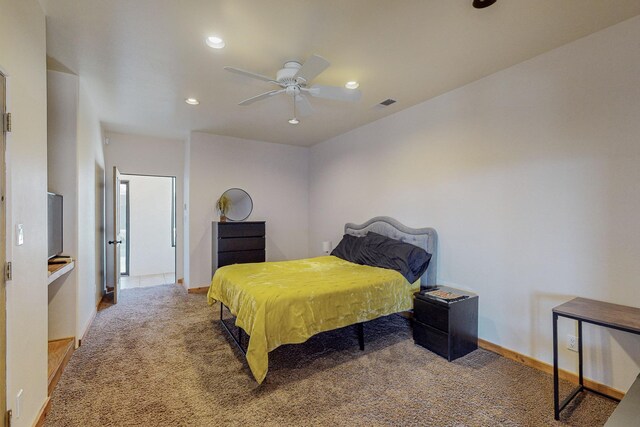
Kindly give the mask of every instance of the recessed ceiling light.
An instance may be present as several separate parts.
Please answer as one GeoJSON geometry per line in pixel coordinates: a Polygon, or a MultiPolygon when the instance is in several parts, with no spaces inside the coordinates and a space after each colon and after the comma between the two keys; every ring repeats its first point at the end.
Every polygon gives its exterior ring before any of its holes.
{"type": "Polygon", "coordinates": [[[199,103],[199,101],[195,98],[189,98],[185,99],[185,102],[190,105],[198,105],[199,103]]]}
{"type": "Polygon", "coordinates": [[[294,125],[295,125],[299,124],[299,120],[298,119],[294,117],[295,118],[293,118],[287,121],[291,124],[294,125]]]}
{"type": "Polygon", "coordinates": [[[207,37],[206,42],[207,45],[212,48],[216,49],[220,49],[225,47],[225,42],[220,37],[214,36],[209,36],[211,37],[207,37]]]}
{"type": "Polygon", "coordinates": [[[356,81],[350,81],[346,83],[345,86],[348,89],[356,89],[359,87],[359,83],[356,81]]]}

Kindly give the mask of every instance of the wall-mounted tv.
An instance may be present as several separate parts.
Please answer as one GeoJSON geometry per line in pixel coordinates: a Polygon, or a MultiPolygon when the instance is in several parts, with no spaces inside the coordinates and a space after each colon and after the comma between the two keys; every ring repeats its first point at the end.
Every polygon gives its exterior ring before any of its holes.
{"type": "Polygon", "coordinates": [[[48,259],[62,254],[63,250],[63,196],[49,192],[48,194],[48,259]]]}

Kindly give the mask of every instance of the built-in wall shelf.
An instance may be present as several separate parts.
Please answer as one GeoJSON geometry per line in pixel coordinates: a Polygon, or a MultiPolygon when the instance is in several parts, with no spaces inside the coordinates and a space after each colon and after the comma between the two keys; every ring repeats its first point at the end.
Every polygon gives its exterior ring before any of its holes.
{"type": "Polygon", "coordinates": [[[75,348],[75,339],[73,337],[50,341],[48,343],[48,395],[51,395],[59,379],[75,348]]]}
{"type": "Polygon", "coordinates": [[[51,284],[55,280],[74,269],[75,267],[75,261],[72,259],[68,259],[68,262],[61,264],[48,264],[48,284],[51,284]]]}

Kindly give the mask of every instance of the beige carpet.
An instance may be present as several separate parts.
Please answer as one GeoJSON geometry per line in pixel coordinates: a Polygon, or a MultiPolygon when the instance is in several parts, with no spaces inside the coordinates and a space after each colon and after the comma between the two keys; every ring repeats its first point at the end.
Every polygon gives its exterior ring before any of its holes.
{"type": "Polygon", "coordinates": [[[214,426],[237,425],[350,425],[493,426],[602,425],[616,406],[611,400],[587,394],[564,412],[562,423],[553,421],[551,376],[482,350],[450,363],[413,343],[408,321],[396,315],[366,324],[366,352],[359,351],[354,327],[317,335],[304,344],[284,346],[271,353],[269,373],[264,384],[259,387],[253,380],[243,358],[217,322],[218,309],[207,306],[204,295],[188,294],[178,285],[124,290],[117,306],[107,306],[100,311],[82,346],[75,352],[53,395],[52,408],[46,420],[47,426],[214,426]]]}

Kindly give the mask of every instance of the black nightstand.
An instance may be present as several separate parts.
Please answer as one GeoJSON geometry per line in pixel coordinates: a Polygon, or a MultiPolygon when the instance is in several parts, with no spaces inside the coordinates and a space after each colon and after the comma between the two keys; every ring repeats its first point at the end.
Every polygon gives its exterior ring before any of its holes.
{"type": "Polygon", "coordinates": [[[478,319],[478,296],[461,290],[440,286],[438,289],[468,296],[468,298],[448,303],[430,297],[419,292],[414,294],[413,335],[415,343],[422,346],[451,361],[463,356],[477,349],[478,319]]]}

